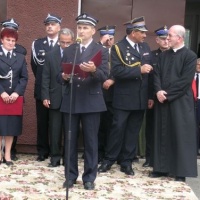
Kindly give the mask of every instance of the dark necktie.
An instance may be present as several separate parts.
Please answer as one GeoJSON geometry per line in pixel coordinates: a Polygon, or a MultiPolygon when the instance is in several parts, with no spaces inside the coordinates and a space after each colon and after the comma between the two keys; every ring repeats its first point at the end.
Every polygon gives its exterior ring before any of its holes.
{"type": "Polygon", "coordinates": [[[199,74],[197,72],[196,77],[196,85],[197,97],[198,99],[199,93],[199,74]]]}
{"type": "Polygon", "coordinates": [[[53,48],[53,40],[50,40],[50,47],[49,45],[51,51],[53,48]]]}
{"type": "Polygon", "coordinates": [[[83,46],[81,48],[81,54],[83,54],[86,48],[83,46]]]}
{"type": "Polygon", "coordinates": [[[135,43],[134,47],[137,52],[139,53],[139,50],[138,45],[139,44],[135,43]]]}
{"type": "Polygon", "coordinates": [[[11,58],[11,54],[8,50],[7,54],[7,58],[10,59],[11,58]]]}

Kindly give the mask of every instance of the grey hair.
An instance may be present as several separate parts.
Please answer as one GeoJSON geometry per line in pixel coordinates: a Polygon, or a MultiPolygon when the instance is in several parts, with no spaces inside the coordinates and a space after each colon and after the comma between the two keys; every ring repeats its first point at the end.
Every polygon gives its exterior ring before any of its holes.
{"type": "Polygon", "coordinates": [[[72,39],[74,39],[74,32],[70,29],[66,28],[64,28],[60,30],[58,34],[59,39],[61,34],[66,35],[71,35],[72,39]]]}
{"type": "Polygon", "coordinates": [[[184,27],[180,25],[174,25],[171,27],[173,27],[177,35],[184,39],[185,39],[185,37],[186,31],[184,27]]]}
{"type": "Polygon", "coordinates": [[[197,61],[197,63],[200,63],[200,58],[198,58],[197,61]]]}

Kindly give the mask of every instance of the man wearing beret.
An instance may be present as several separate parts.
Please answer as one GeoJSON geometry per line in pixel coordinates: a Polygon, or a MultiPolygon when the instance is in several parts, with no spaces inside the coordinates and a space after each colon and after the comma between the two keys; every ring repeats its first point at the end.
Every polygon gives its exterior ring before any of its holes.
{"type": "MultiPolygon", "coordinates": [[[[112,124],[113,114],[112,100],[113,98],[113,92],[114,78],[110,72],[108,79],[103,83],[103,92],[105,103],[106,103],[107,111],[101,113],[100,122],[100,124],[98,136],[98,162],[100,163],[102,162],[105,155],[105,148],[107,141],[108,135],[110,132],[112,124]]],[[[111,25],[107,25],[98,29],[100,36],[99,44],[103,45],[105,47],[109,50],[109,69],[111,69],[110,62],[110,54],[111,48],[114,43],[114,39],[115,31],[116,26],[111,25]]]]}
{"type": "MultiPolygon", "coordinates": [[[[64,114],[65,138],[71,134],[70,146],[70,155],[65,154],[65,174],[66,180],[63,186],[66,187],[73,187],[78,177],[78,154],[77,149],[79,126],[81,121],[83,131],[84,141],[84,171],[82,177],[84,189],[89,190],[93,190],[95,186],[94,183],[97,175],[98,155],[98,132],[100,120],[100,112],[105,111],[106,107],[103,97],[102,90],[102,84],[108,77],[108,50],[93,41],[93,36],[95,33],[95,27],[98,21],[94,18],[86,13],[83,13],[76,18],[77,24],[77,34],[80,39],[81,44],[73,44],[64,50],[62,62],[71,64],[75,62],[79,71],[72,77],[71,72],[61,72],[58,77],[59,83],[66,85],[61,106],[61,110],[64,114]],[[98,57],[101,58],[99,63],[95,61],[91,61],[95,55],[102,55],[98,57]],[[67,163],[67,157],[71,161],[67,163]],[[68,173],[67,173],[69,169],[69,177],[67,177],[68,173]],[[69,101],[72,97],[73,101],[69,101]],[[77,58],[75,56],[77,52],[77,58]]],[[[69,147],[65,142],[65,149],[69,147]]]]}
{"type": "Polygon", "coordinates": [[[134,172],[132,168],[132,162],[136,154],[136,149],[138,141],[138,137],[142,122],[145,110],[149,107],[153,106],[153,96],[150,92],[149,75],[152,70],[151,61],[151,52],[149,46],[144,41],[147,29],[145,25],[144,17],[138,17],[126,23],[125,22],[127,35],[122,40],[112,47],[111,52],[111,72],[115,80],[113,101],[114,113],[112,126],[107,145],[106,150],[105,158],[98,170],[100,173],[108,171],[117,159],[121,167],[120,170],[121,171],[128,175],[134,175],[134,172]]]}
{"type": "Polygon", "coordinates": [[[49,123],[49,110],[43,104],[41,97],[41,91],[42,73],[44,65],[45,59],[45,54],[50,51],[54,49],[53,48],[58,46],[58,33],[60,30],[61,18],[57,16],[52,14],[48,14],[47,18],[44,21],[45,26],[47,35],[46,37],[37,39],[32,43],[31,60],[31,65],[33,73],[35,77],[35,81],[34,96],[36,100],[36,104],[37,126],[37,152],[38,154],[37,161],[43,161],[47,158],[48,158],[50,152],[49,147],[48,127],[49,123]]]}
{"type": "MultiPolygon", "coordinates": [[[[1,31],[2,30],[5,28],[13,29],[14,30],[18,32],[19,27],[19,23],[17,23],[15,19],[11,18],[12,19],[8,19],[4,21],[0,22],[0,24],[2,27],[1,31]]],[[[18,159],[16,155],[17,152],[16,147],[17,140],[17,136],[14,136],[11,150],[11,159],[15,161],[18,159]]],[[[27,52],[27,51],[23,46],[19,44],[15,44],[14,51],[18,53],[22,54],[26,56],[27,52]]],[[[1,42],[0,40],[0,44],[1,46],[1,42]]]]}
{"type": "MultiPolygon", "coordinates": [[[[154,111],[153,107],[149,109],[147,109],[146,114],[146,125],[145,129],[146,145],[146,149],[145,154],[146,160],[144,164],[143,163],[143,167],[147,167],[152,166],[153,160],[153,133],[154,115],[154,111]]],[[[168,34],[168,30],[166,26],[163,26],[154,31],[156,35],[156,42],[159,48],[153,51],[152,52],[152,62],[154,68],[157,64],[159,55],[164,51],[169,49],[168,41],[167,38],[168,34]]]]}

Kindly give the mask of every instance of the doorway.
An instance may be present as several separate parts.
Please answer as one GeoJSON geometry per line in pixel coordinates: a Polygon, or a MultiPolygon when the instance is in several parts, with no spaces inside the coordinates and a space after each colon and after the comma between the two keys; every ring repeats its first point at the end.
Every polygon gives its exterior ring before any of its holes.
{"type": "Polygon", "coordinates": [[[185,27],[187,31],[186,44],[186,46],[192,50],[200,57],[200,12],[199,14],[200,6],[200,1],[198,0],[186,0],[185,13],[185,27]]]}

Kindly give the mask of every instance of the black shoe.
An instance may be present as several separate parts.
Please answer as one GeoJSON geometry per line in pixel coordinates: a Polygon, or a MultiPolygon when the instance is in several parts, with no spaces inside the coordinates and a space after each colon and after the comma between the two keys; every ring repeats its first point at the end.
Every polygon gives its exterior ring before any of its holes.
{"type": "Polygon", "coordinates": [[[84,152],[81,157],[83,160],[85,155],[84,154],[84,152]]]}
{"type": "Polygon", "coordinates": [[[76,185],[76,181],[74,180],[69,180],[67,183],[67,179],[63,184],[63,188],[67,188],[67,184],[68,184],[68,188],[72,188],[74,185],[75,183],[76,185]]]}
{"type": "Polygon", "coordinates": [[[139,162],[139,158],[136,156],[135,156],[132,161],[133,162],[138,163],[139,162]]]}
{"type": "Polygon", "coordinates": [[[85,182],[84,185],[84,189],[89,190],[93,190],[95,187],[93,182],[85,182]]]}
{"type": "Polygon", "coordinates": [[[142,166],[145,167],[150,167],[150,161],[148,160],[146,160],[145,163],[144,162],[142,166]]]}
{"type": "Polygon", "coordinates": [[[11,154],[11,160],[16,161],[18,160],[18,156],[17,158],[16,154],[11,154]]]}
{"type": "Polygon", "coordinates": [[[65,166],[65,160],[63,158],[62,165],[65,166]]]}
{"type": "Polygon", "coordinates": [[[111,169],[111,165],[110,165],[106,163],[102,163],[100,167],[99,166],[98,171],[99,173],[106,172],[111,169]]]}
{"type": "Polygon", "coordinates": [[[4,163],[8,166],[14,165],[13,164],[13,162],[11,161],[7,161],[4,157],[3,159],[3,163],[4,163]]]}
{"type": "Polygon", "coordinates": [[[60,166],[60,161],[56,161],[58,162],[53,162],[49,163],[48,167],[56,167],[60,166]]]}
{"type": "Polygon", "coordinates": [[[46,155],[39,155],[36,160],[40,162],[41,161],[43,161],[49,157],[46,155]]]}
{"type": "Polygon", "coordinates": [[[186,181],[186,178],[184,177],[175,177],[175,181],[184,182],[186,181]]]}
{"type": "Polygon", "coordinates": [[[127,175],[132,175],[133,177],[134,173],[134,172],[131,166],[121,166],[120,171],[125,173],[127,175]]]}
{"type": "Polygon", "coordinates": [[[153,178],[166,177],[168,176],[168,173],[156,172],[151,172],[149,175],[149,177],[153,178]]]}
{"type": "Polygon", "coordinates": [[[102,156],[98,156],[98,164],[102,164],[104,159],[104,157],[102,156]]]}

